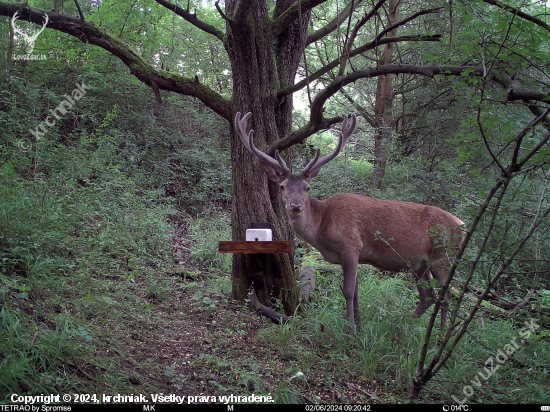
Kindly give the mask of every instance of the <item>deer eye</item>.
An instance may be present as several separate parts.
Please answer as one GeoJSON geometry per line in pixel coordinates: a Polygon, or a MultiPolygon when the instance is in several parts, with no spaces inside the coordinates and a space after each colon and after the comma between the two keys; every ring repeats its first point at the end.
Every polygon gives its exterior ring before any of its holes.
{"type": "Polygon", "coordinates": [[[280,185],[280,189],[283,190],[286,188],[282,185],[280,185]]]}

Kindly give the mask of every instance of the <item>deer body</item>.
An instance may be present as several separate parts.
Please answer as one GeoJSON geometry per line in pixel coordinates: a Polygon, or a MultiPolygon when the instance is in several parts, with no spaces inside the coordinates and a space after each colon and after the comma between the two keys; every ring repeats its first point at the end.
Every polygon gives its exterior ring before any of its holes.
{"type": "MultiPolygon", "coordinates": [[[[360,321],[358,298],[357,268],[359,263],[370,264],[380,269],[396,272],[406,269],[411,270],[418,279],[419,302],[412,317],[420,317],[437,297],[433,287],[427,288],[426,283],[434,276],[441,284],[445,281],[454,251],[462,239],[460,227],[464,222],[447,212],[436,207],[400,201],[382,200],[354,194],[340,194],[325,200],[313,199],[309,193],[309,183],[317,174],[321,167],[333,159],[342,149],[355,127],[355,116],[350,122],[345,115],[337,149],[333,153],[320,159],[318,149],[314,159],[298,174],[292,174],[279,154],[275,151],[275,159],[258,150],[253,144],[252,138],[253,130],[246,134],[246,123],[251,114],[244,115],[242,121],[238,112],[235,121],[235,126],[244,146],[259,158],[268,178],[279,183],[291,227],[298,236],[317,249],[328,262],[342,265],[344,277],[343,293],[346,301],[347,315],[351,330],[355,330],[355,321],[360,321]]],[[[446,322],[447,308],[445,303],[442,307],[442,323],[446,322]]],[[[450,300],[450,292],[446,293],[445,299],[450,300]]]]}
{"type": "Polygon", "coordinates": [[[320,201],[309,196],[306,201],[304,211],[300,214],[287,213],[293,231],[302,239],[316,248],[329,263],[342,264],[341,253],[353,251],[358,257],[358,263],[372,265],[380,269],[396,272],[406,269],[419,270],[422,264],[434,263],[434,259],[444,259],[444,250],[439,251],[435,248],[437,239],[425,235],[436,226],[457,227],[463,224],[461,220],[440,208],[407,202],[384,200],[353,194],[340,194],[325,200],[320,201]],[[344,228],[348,236],[344,237],[340,235],[344,228]],[[415,230],[408,230],[412,221],[415,230]],[[338,214],[331,213],[331,210],[339,210],[338,214]]]}

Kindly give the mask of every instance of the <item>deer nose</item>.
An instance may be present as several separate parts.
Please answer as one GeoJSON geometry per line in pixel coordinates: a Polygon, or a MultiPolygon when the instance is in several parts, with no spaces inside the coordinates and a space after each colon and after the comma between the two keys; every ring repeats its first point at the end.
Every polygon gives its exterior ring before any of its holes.
{"type": "Polygon", "coordinates": [[[290,202],[290,209],[294,212],[298,212],[302,211],[303,207],[303,203],[297,202],[290,202]]]}

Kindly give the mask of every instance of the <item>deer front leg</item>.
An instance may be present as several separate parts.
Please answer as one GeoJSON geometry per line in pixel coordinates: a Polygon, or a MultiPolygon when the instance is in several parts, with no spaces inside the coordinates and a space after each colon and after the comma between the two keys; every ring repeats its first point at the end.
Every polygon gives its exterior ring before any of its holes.
{"type": "Polygon", "coordinates": [[[354,256],[342,257],[342,265],[344,280],[343,292],[346,302],[348,325],[351,332],[355,334],[356,332],[356,325],[355,321],[360,322],[359,306],[358,301],[358,283],[357,279],[358,257],[354,256]]]}

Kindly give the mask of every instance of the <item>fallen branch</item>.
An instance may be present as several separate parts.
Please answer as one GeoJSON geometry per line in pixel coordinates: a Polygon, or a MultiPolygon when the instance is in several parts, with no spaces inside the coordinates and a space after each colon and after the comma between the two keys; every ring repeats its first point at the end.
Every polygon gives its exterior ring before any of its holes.
{"type": "MultiPolygon", "coordinates": [[[[492,313],[499,315],[506,315],[506,311],[503,309],[488,302],[485,300],[481,302],[481,307],[486,310],[492,313]]],[[[478,298],[471,296],[467,294],[464,294],[463,299],[467,300],[473,304],[477,304],[478,298]]],[[[460,291],[452,286],[450,289],[453,297],[458,299],[460,296],[460,291]]]]}
{"type": "MultiPolygon", "coordinates": [[[[522,300],[518,302],[512,302],[504,301],[500,298],[492,293],[488,293],[481,305],[482,308],[494,314],[510,317],[517,313],[520,309],[528,303],[535,291],[533,287],[522,300]]],[[[465,293],[464,299],[474,304],[477,304],[478,297],[473,297],[465,293]]],[[[450,288],[453,297],[458,298],[460,295],[460,291],[455,288],[450,288]]],[[[531,309],[538,312],[544,311],[545,307],[540,307],[532,306],[531,309]]],[[[478,295],[483,292],[478,288],[474,287],[473,289],[475,294],[478,295]]]]}
{"type": "Polygon", "coordinates": [[[511,316],[520,310],[524,305],[528,303],[535,290],[534,288],[533,288],[529,290],[529,291],[522,301],[521,301],[512,309],[507,313],[507,316],[511,316]]]}

